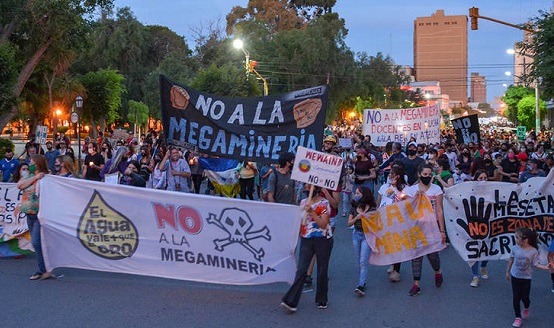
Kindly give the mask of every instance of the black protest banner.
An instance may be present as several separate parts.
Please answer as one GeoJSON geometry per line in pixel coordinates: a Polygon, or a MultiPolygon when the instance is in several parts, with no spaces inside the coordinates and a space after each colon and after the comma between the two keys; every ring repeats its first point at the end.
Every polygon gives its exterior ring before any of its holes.
{"type": "Polygon", "coordinates": [[[162,75],[160,79],[161,93],[162,118],[167,144],[187,148],[195,148],[200,152],[210,155],[236,159],[263,162],[275,162],[283,151],[295,152],[298,146],[315,149],[322,145],[325,114],[327,106],[328,87],[321,86],[290,92],[282,95],[251,98],[228,98],[202,92],[173,82],[162,75]]]}
{"type": "Polygon", "coordinates": [[[451,122],[455,131],[456,135],[457,142],[460,143],[468,144],[469,142],[478,143],[480,142],[480,134],[478,116],[477,114],[451,120],[451,122]]]}

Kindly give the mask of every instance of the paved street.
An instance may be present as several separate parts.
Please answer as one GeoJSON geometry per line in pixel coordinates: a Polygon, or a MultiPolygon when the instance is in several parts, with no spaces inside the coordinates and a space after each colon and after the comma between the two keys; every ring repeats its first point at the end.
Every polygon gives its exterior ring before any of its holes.
{"type": "MultiPolygon", "coordinates": [[[[510,327],[513,320],[510,285],[504,278],[506,262],[489,262],[490,279],[477,288],[468,287],[471,277],[469,268],[450,247],[441,253],[445,282],[441,289],[435,287],[433,273],[428,262],[424,261],[421,296],[411,297],[406,294],[412,285],[410,264],[404,264],[401,270],[402,280],[398,283],[390,283],[387,279],[386,267],[370,267],[367,296],[360,298],[352,292],[358,282],[351,243],[351,233],[344,218],[337,229],[331,262],[330,277],[329,308],[325,310],[316,309],[313,292],[303,294],[297,314],[285,315],[278,306],[281,297],[288,287],[285,283],[260,286],[225,286],[139,276],[60,268],[55,270],[61,277],[56,280],[29,281],[28,277],[36,268],[34,256],[18,259],[0,259],[0,289],[4,299],[0,317],[0,322],[11,327],[268,327],[394,327],[510,327]]],[[[550,278],[547,272],[536,270],[531,295],[531,318],[525,321],[524,327],[554,327],[554,293],[550,293],[550,278]]]]}

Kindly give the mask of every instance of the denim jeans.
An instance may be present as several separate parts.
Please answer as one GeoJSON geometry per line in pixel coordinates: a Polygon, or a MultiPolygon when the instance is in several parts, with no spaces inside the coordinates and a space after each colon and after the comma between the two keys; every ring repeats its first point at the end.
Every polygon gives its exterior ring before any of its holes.
{"type": "Polygon", "coordinates": [[[350,209],[351,204],[350,206],[351,197],[352,193],[350,192],[348,192],[342,191],[342,213],[344,213],[348,214],[350,209]]]}
{"type": "Polygon", "coordinates": [[[41,245],[41,227],[40,223],[36,214],[27,214],[27,223],[28,227],[31,237],[32,246],[34,247],[38,265],[38,272],[42,273],[46,272],[42,250],[41,245]]]}
{"type": "MultiPolygon", "coordinates": [[[[478,261],[474,263],[471,268],[472,269],[472,273],[474,277],[478,277],[480,276],[479,269],[478,271],[479,265],[479,261],[478,261]]],[[[480,263],[481,263],[480,267],[482,268],[486,268],[488,263],[488,261],[481,261],[480,263]]]]}
{"type": "Polygon", "coordinates": [[[328,239],[325,237],[316,237],[312,238],[301,238],[298,265],[295,279],[292,285],[281,300],[291,307],[297,307],[299,302],[309,265],[314,254],[315,254],[317,262],[317,278],[316,303],[327,302],[328,286],[328,272],[329,262],[333,245],[333,238],[328,239]]]}
{"type": "Polygon", "coordinates": [[[364,286],[366,282],[369,265],[368,261],[371,254],[371,249],[368,244],[363,232],[354,229],[353,231],[352,238],[354,250],[354,254],[357,262],[359,275],[359,286],[364,286]]]}

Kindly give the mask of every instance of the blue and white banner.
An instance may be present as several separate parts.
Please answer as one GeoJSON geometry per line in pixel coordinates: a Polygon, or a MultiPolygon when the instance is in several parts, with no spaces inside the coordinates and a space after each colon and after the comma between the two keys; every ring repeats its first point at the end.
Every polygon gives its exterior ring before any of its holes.
{"type": "Polygon", "coordinates": [[[66,267],[161,277],[221,284],[252,285],[279,282],[292,282],[296,271],[295,252],[300,227],[301,209],[295,206],[148,189],[51,176],[47,176],[40,181],[40,207],[39,216],[42,226],[42,244],[47,270],[66,267]],[[64,205],[60,207],[58,195],[64,195],[64,205]]]}

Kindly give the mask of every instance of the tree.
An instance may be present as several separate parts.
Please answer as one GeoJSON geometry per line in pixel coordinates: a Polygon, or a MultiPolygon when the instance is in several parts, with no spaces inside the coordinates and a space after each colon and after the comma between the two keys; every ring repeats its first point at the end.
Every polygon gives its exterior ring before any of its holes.
{"type": "Polygon", "coordinates": [[[252,78],[247,80],[245,77],[244,71],[238,69],[232,65],[227,65],[220,67],[213,65],[206,69],[201,69],[193,80],[191,85],[192,87],[205,92],[228,97],[247,97],[256,95],[258,96],[262,94],[256,85],[255,79],[252,78]]]}
{"type": "Polygon", "coordinates": [[[522,44],[522,49],[525,54],[529,54],[534,57],[531,75],[537,80],[541,80],[540,88],[544,95],[549,98],[554,96],[554,13],[541,11],[539,16],[533,19],[533,24],[536,31],[533,40],[530,44],[522,44]]]}
{"type": "MultiPolygon", "coordinates": [[[[0,81],[2,81],[0,84],[0,113],[3,113],[10,108],[15,105],[15,98],[13,94],[13,88],[17,80],[17,73],[18,75],[16,64],[16,51],[9,43],[0,43],[0,81]]],[[[3,131],[3,126],[0,127],[3,131]]]]}
{"type": "MultiPolygon", "coordinates": [[[[3,0],[0,7],[2,14],[0,18],[0,45],[7,43],[11,44],[17,51],[16,56],[18,60],[18,75],[16,83],[12,90],[12,97],[16,98],[20,96],[28,80],[48,49],[53,45],[59,43],[70,44],[79,44],[86,31],[87,21],[96,8],[106,8],[112,6],[112,0],[61,0],[53,1],[31,0],[3,0]]],[[[18,106],[13,106],[0,116],[0,128],[4,127],[18,112],[18,106]]]]}
{"type": "Polygon", "coordinates": [[[129,111],[127,116],[127,120],[135,125],[134,132],[137,132],[135,127],[139,126],[139,132],[141,126],[147,123],[149,118],[149,108],[144,103],[131,100],[129,103],[129,111]]]}
{"type": "MultiPolygon", "coordinates": [[[[517,107],[518,108],[517,115],[520,125],[527,127],[527,130],[531,130],[535,129],[536,107],[536,100],[535,96],[528,95],[524,97],[518,102],[517,107]]],[[[542,100],[540,100],[539,108],[541,117],[546,114],[546,103],[542,100]]]]}
{"type": "Polygon", "coordinates": [[[82,121],[88,121],[91,125],[92,136],[95,137],[98,135],[97,126],[100,126],[101,131],[105,130],[107,124],[113,123],[116,119],[120,117],[119,110],[122,103],[122,97],[125,92],[124,82],[125,78],[115,70],[102,70],[87,73],[82,79],[82,83],[87,92],[86,96],[84,100],[83,111],[81,114],[82,121]]]}
{"type": "Polygon", "coordinates": [[[507,107],[507,115],[505,114],[510,121],[516,123],[518,122],[518,104],[520,100],[527,96],[534,94],[533,90],[522,86],[510,86],[506,91],[504,95],[501,99],[506,103],[507,107]]]}
{"type": "Polygon", "coordinates": [[[254,21],[264,26],[268,33],[272,35],[282,31],[295,29],[304,27],[307,22],[303,17],[299,16],[297,10],[285,0],[249,0],[246,8],[238,6],[233,8],[226,18],[227,22],[227,26],[226,30],[229,35],[241,30],[241,25],[246,22],[250,22],[254,21]]]}

